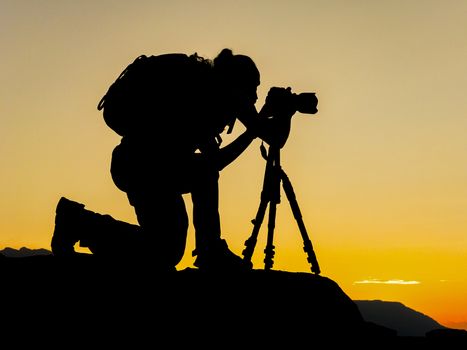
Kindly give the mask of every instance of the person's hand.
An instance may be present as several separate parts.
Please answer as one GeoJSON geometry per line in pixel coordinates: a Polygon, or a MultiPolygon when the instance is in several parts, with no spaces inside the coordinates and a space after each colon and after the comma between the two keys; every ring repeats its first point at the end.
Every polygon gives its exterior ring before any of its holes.
{"type": "Polygon", "coordinates": [[[270,145],[281,148],[285,145],[290,132],[291,120],[296,111],[293,102],[293,96],[290,88],[282,88],[274,87],[269,90],[264,107],[260,110],[256,124],[256,130],[257,136],[270,145]]]}

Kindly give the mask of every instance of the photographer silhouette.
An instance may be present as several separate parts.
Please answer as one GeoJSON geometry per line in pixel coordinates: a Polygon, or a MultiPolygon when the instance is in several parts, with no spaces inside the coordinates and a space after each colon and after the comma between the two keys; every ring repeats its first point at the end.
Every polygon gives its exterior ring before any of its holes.
{"type": "Polygon", "coordinates": [[[88,247],[95,257],[116,258],[128,256],[162,270],[174,271],[184,254],[189,220],[182,194],[190,193],[193,204],[192,218],[195,231],[195,267],[207,270],[249,270],[252,262],[235,255],[221,236],[220,218],[218,208],[219,195],[218,186],[219,172],[242,154],[255,138],[259,137],[274,147],[281,147],[285,144],[290,128],[290,119],[297,110],[308,111],[316,106],[314,94],[293,94],[290,89],[272,88],[260,113],[256,111],[257,89],[260,83],[260,74],[252,59],[244,55],[234,55],[230,49],[223,49],[215,59],[209,60],[195,54],[189,55],[178,53],[139,57],[123,71],[99,103],[98,109],[103,111],[104,120],[122,139],[113,151],[110,171],[115,185],[126,194],[135,211],[139,225],[134,225],[85,209],[85,205],[63,197],[59,201],[56,209],[55,226],[51,244],[53,255],[60,257],[76,256],[74,246],[78,241],[81,247],[88,247]],[[231,132],[237,118],[247,129],[228,145],[221,147],[221,135],[228,126],[227,134],[231,132]]]}
{"type": "Polygon", "coordinates": [[[116,257],[127,255],[146,261],[163,270],[173,270],[184,255],[188,225],[188,218],[182,194],[191,193],[193,204],[193,222],[195,230],[196,249],[193,253],[197,256],[194,264],[201,269],[250,269],[251,265],[230,251],[225,240],[221,238],[220,220],[218,209],[218,180],[220,171],[235,160],[251,143],[258,135],[259,119],[255,106],[260,75],[252,59],[243,55],[234,55],[230,49],[223,49],[213,61],[196,55],[170,54],[148,57],[142,56],[125,70],[111,87],[99,104],[99,109],[103,109],[106,122],[123,138],[112,154],[111,174],[116,186],[127,194],[130,204],[134,207],[139,225],[133,225],[85,209],[83,204],[61,197],[56,209],[55,228],[51,244],[54,256],[75,256],[74,245],[79,241],[80,246],[87,247],[95,256],[116,257]],[[221,134],[228,125],[230,132],[237,118],[246,126],[246,131],[225,147],[221,147],[221,134]],[[136,79],[134,67],[139,67],[145,80],[139,82],[132,88],[121,88],[121,81],[136,79]],[[118,129],[108,122],[112,113],[123,114],[126,119],[118,122],[118,129]],[[116,108],[112,102],[125,100],[126,94],[133,94],[127,107],[116,108]]]}

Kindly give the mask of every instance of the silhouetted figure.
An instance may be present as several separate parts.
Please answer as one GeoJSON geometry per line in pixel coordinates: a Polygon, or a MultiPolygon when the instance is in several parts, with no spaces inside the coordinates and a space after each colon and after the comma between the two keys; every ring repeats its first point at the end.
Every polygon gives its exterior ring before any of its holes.
{"type": "Polygon", "coordinates": [[[230,251],[225,240],[221,238],[221,232],[218,208],[218,184],[219,172],[237,158],[259,134],[259,118],[255,105],[257,98],[257,88],[260,83],[260,74],[252,59],[243,55],[234,55],[230,49],[224,49],[213,61],[196,55],[170,54],[148,57],[142,56],[129,66],[109,89],[99,105],[99,109],[104,109],[104,118],[109,126],[122,136],[121,142],[112,152],[111,173],[115,185],[127,194],[130,204],[134,207],[139,225],[133,225],[85,209],[83,204],[61,198],[56,209],[56,224],[51,246],[55,256],[74,256],[74,244],[79,241],[81,246],[88,247],[94,255],[106,257],[130,256],[150,261],[153,265],[165,269],[174,269],[184,255],[188,225],[188,218],[182,194],[190,193],[192,198],[196,248],[193,253],[197,256],[195,266],[205,269],[249,269],[252,265],[230,251]],[[119,79],[131,79],[131,68],[146,67],[144,74],[145,80],[129,92],[118,87],[119,79]],[[228,125],[230,132],[237,118],[247,129],[228,145],[221,147],[221,134],[228,125]],[[111,104],[112,99],[118,101],[124,98],[122,91],[133,95],[129,108],[111,104]],[[127,120],[112,120],[112,113],[124,113],[127,120]]]}

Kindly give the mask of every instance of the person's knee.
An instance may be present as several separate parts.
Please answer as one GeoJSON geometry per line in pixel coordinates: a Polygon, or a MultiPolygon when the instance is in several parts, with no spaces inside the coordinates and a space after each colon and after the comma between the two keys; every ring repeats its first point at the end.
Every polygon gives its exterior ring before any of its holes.
{"type": "Polygon", "coordinates": [[[147,198],[143,201],[138,201],[135,207],[137,217],[146,238],[145,250],[154,251],[150,254],[155,254],[160,256],[161,260],[165,260],[174,266],[179,263],[184,254],[189,223],[188,215],[186,209],[184,200],[182,196],[178,194],[162,194],[157,198],[147,198]]]}

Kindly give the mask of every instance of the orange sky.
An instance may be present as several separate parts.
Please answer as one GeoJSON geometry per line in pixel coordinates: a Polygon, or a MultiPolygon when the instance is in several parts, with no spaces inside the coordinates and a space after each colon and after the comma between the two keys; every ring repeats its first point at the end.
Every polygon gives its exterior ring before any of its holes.
{"type": "MultiPolygon", "coordinates": [[[[225,46],[252,57],[262,73],[258,107],[271,86],[290,86],[295,92],[316,91],[319,98],[319,113],[315,116],[296,114],[290,138],[282,153],[282,163],[291,180],[324,276],[334,279],[352,299],[378,299],[401,302],[436,319],[444,325],[467,324],[467,137],[467,42],[466,1],[312,1],[130,1],[28,1],[2,0],[0,5],[1,83],[0,88],[0,158],[2,165],[0,207],[0,247],[49,247],[56,204],[61,195],[85,204],[89,209],[135,223],[135,216],[124,195],[112,183],[109,171],[110,154],[120,138],[106,126],[96,104],[125,66],[139,55],[182,51],[212,58],[225,46]]],[[[258,209],[264,166],[256,140],[239,160],[223,171],[220,178],[222,231],[233,251],[240,254],[252,228],[250,221],[258,209]]],[[[293,271],[309,271],[297,227],[284,196],[277,215],[275,268],[293,271]]],[[[254,258],[255,267],[262,268],[265,232],[261,232],[254,258]]],[[[186,256],[178,268],[192,265],[193,234],[191,226],[186,256]]]]}

